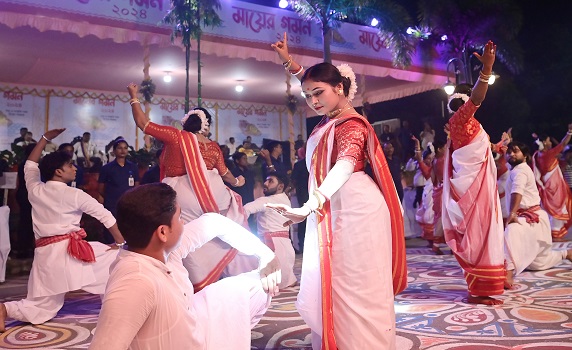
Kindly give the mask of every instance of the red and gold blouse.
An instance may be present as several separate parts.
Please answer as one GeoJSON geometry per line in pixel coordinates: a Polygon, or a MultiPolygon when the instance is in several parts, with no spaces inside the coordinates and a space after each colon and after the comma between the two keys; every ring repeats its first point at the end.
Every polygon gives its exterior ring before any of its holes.
{"type": "Polygon", "coordinates": [[[536,165],[541,173],[543,175],[553,170],[557,166],[559,165],[558,158],[557,156],[562,152],[564,148],[564,144],[559,144],[554,147],[548,150],[539,151],[534,154],[536,161],[536,165]]]}
{"type": "Polygon", "coordinates": [[[336,125],[334,133],[334,143],[332,149],[332,155],[331,162],[332,166],[339,160],[343,160],[348,161],[354,165],[354,172],[363,171],[365,167],[366,152],[365,152],[367,145],[366,143],[368,131],[362,120],[352,118],[338,125],[336,125]]]}
{"type": "Polygon", "coordinates": [[[450,136],[453,147],[454,150],[458,149],[469,144],[481,129],[480,124],[474,117],[475,112],[479,107],[474,104],[471,99],[459,107],[459,108],[449,120],[450,132],[450,136]]]}
{"type": "MultiPolygon", "coordinates": [[[[183,156],[181,152],[180,142],[177,135],[178,130],[174,127],[162,125],[150,122],[144,127],[144,133],[152,136],[164,143],[163,156],[162,160],[166,177],[172,177],[181,176],[187,174],[183,156]]],[[[205,162],[208,170],[216,168],[221,176],[225,174],[228,170],[226,166],[219,146],[214,142],[210,142],[206,144],[199,142],[199,147],[201,155],[205,162]]]]}
{"type": "Polygon", "coordinates": [[[216,168],[221,176],[223,176],[228,172],[228,168],[226,167],[221,149],[217,143],[212,141],[206,143],[198,142],[201,155],[205,163],[208,170],[213,170],[211,169],[216,168]]]}

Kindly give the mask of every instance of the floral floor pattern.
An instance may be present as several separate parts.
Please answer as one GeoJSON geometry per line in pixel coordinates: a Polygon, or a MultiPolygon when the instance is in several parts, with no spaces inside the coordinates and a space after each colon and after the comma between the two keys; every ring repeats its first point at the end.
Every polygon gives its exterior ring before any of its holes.
{"type": "MultiPolygon", "coordinates": [[[[572,264],[565,261],[552,270],[538,272],[526,272],[517,277],[515,288],[502,294],[503,305],[491,307],[465,304],[466,287],[460,268],[452,255],[434,256],[425,248],[410,248],[408,252],[409,288],[396,297],[395,305],[397,320],[397,350],[471,350],[506,349],[555,350],[572,349],[572,264]]],[[[14,322],[7,323],[8,331],[0,336],[0,349],[87,349],[97,320],[97,315],[101,306],[99,297],[79,292],[69,294],[64,307],[55,319],[42,325],[35,326],[14,322]]],[[[309,329],[301,319],[294,306],[298,286],[283,290],[273,301],[271,308],[252,332],[252,350],[273,349],[311,349],[309,329]]],[[[299,273],[301,257],[297,256],[296,269],[299,273]]],[[[24,296],[18,295],[3,300],[15,300],[24,296]]]]}

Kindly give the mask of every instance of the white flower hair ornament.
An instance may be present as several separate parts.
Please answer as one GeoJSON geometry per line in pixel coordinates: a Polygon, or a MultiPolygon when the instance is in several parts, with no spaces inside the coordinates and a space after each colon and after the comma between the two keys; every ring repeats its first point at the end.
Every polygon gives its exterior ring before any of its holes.
{"type": "Polygon", "coordinates": [[[453,99],[461,98],[466,104],[469,100],[469,96],[466,94],[456,93],[452,95],[449,98],[447,105],[448,110],[450,113],[454,113],[456,111],[454,111],[450,108],[450,104],[453,99]]]}
{"type": "Polygon", "coordinates": [[[435,149],[432,143],[433,142],[428,142],[427,145],[429,149],[431,152],[431,154],[435,154],[435,149]]]}
{"type": "Polygon", "coordinates": [[[348,78],[350,81],[350,85],[348,94],[347,99],[351,102],[354,98],[357,91],[357,87],[356,78],[355,74],[352,69],[348,64],[342,64],[336,67],[342,76],[348,78]]]}
{"type": "Polygon", "coordinates": [[[535,142],[538,146],[538,150],[541,151],[545,150],[544,149],[544,145],[543,143],[540,139],[536,139],[535,142]]]}
{"type": "Polygon", "coordinates": [[[181,124],[184,126],[185,123],[191,115],[196,115],[200,118],[201,122],[201,129],[198,133],[203,133],[207,131],[207,128],[209,125],[207,118],[205,114],[202,110],[198,109],[193,109],[188,112],[181,120],[181,124]]]}

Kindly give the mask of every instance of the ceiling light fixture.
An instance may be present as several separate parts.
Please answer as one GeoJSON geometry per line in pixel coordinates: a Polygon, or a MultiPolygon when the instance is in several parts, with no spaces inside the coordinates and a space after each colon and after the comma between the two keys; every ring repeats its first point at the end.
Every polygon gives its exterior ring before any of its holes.
{"type": "Polygon", "coordinates": [[[235,86],[235,91],[239,93],[241,93],[244,89],[245,88],[241,85],[239,84],[235,86]]]}
{"type": "Polygon", "coordinates": [[[279,7],[284,9],[285,8],[289,5],[288,1],[286,0],[280,0],[279,3],[278,7],[279,5],[279,7]]]}
{"type": "Polygon", "coordinates": [[[170,71],[166,71],[164,77],[163,76],[163,81],[166,83],[170,83],[172,80],[171,72],[170,71]]]}

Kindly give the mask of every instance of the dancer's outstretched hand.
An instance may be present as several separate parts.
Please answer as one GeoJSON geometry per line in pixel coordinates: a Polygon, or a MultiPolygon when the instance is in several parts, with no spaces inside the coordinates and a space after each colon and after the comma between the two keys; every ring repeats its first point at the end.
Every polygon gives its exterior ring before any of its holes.
{"type": "Polygon", "coordinates": [[[287,42],[287,34],[285,31],[284,34],[283,40],[280,40],[271,45],[271,46],[276,52],[283,63],[288,61],[290,59],[289,54],[287,42]]]}
{"type": "Polygon", "coordinates": [[[127,89],[131,98],[136,98],[137,96],[138,90],[138,86],[134,83],[130,83],[127,87],[127,89]]]}
{"type": "Polygon", "coordinates": [[[262,262],[264,265],[260,270],[260,277],[263,288],[270,296],[274,296],[278,294],[279,290],[278,286],[281,282],[281,273],[280,264],[278,258],[275,256],[272,260],[265,264],[262,262]]]}
{"type": "Polygon", "coordinates": [[[483,50],[483,54],[481,55],[476,52],[472,53],[483,65],[484,66],[492,67],[493,64],[495,60],[497,47],[490,39],[485,45],[483,50]]]}
{"type": "Polygon", "coordinates": [[[269,203],[264,206],[277,212],[289,220],[284,224],[284,227],[304,221],[311,211],[308,207],[304,205],[300,208],[292,208],[286,205],[269,203]]]}
{"type": "Polygon", "coordinates": [[[44,137],[50,140],[54,139],[66,130],[66,128],[61,128],[59,129],[54,129],[47,131],[43,134],[44,137]]]}

